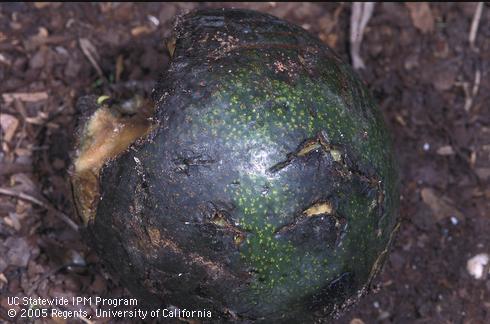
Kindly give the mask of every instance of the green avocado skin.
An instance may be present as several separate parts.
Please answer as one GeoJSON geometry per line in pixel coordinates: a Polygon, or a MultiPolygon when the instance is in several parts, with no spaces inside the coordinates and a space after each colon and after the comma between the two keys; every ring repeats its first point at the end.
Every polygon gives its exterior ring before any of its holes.
{"type": "Polygon", "coordinates": [[[101,172],[100,185],[101,195],[95,219],[87,227],[91,241],[110,269],[120,277],[133,294],[149,305],[170,305],[189,310],[211,310],[214,320],[274,322],[307,321],[329,317],[352,303],[365,293],[374,275],[378,272],[392,240],[397,223],[398,203],[398,179],[391,143],[379,111],[365,87],[348,65],[344,63],[325,45],[301,28],[269,15],[247,10],[200,10],[179,18],[175,27],[176,46],[170,67],[158,82],[153,94],[156,105],[155,119],[157,126],[147,139],[138,141],[125,153],[107,164],[101,172]],[[307,216],[308,207],[324,203],[332,209],[307,216]]]}

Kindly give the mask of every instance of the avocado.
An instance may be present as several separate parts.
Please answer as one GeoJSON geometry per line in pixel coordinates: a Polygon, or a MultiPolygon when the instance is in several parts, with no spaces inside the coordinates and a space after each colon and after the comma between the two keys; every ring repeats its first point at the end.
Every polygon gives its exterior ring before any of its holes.
{"type": "Polygon", "coordinates": [[[391,141],[380,112],[368,91],[353,70],[328,47],[303,29],[273,16],[248,10],[228,9],[195,11],[177,18],[173,37],[169,40],[170,66],[157,82],[150,100],[133,100],[134,109],[115,109],[93,96],[79,102],[80,109],[97,109],[82,127],[72,179],[77,210],[86,224],[87,237],[106,265],[143,304],[156,306],[170,305],[183,309],[212,311],[212,320],[275,322],[300,321],[309,322],[334,316],[365,294],[384,261],[398,225],[398,176],[391,141]]]}

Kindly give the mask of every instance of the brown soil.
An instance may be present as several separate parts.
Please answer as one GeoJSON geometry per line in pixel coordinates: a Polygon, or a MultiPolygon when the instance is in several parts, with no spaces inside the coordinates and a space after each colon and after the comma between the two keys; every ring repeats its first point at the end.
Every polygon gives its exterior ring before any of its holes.
{"type": "MultiPolygon", "coordinates": [[[[168,35],[174,15],[199,7],[246,7],[274,14],[309,29],[337,51],[345,60],[349,60],[349,27],[351,4],[276,3],[208,4],[185,3],[151,4],[103,4],[5,3],[0,5],[0,98],[2,134],[0,160],[0,320],[26,322],[25,318],[10,319],[9,310],[7,296],[51,297],[92,296],[120,297],[129,295],[99,267],[96,257],[62,218],[60,211],[77,222],[71,206],[70,186],[67,180],[75,127],[75,100],[83,94],[134,93],[148,94],[159,75],[167,66],[168,57],[163,38],[168,35]]],[[[338,319],[338,323],[490,323],[490,279],[475,280],[466,269],[467,260],[477,253],[490,253],[490,111],[488,105],[490,98],[490,10],[485,5],[473,47],[469,43],[469,32],[477,4],[433,4],[426,6],[387,3],[377,5],[365,31],[360,53],[367,67],[359,72],[375,96],[393,134],[402,177],[401,208],[402,227],[384,270],[376,280],[379,288],[338,319]]],[[[74,322],[58,318],[44,321],[56,323],[74,322]]]]}

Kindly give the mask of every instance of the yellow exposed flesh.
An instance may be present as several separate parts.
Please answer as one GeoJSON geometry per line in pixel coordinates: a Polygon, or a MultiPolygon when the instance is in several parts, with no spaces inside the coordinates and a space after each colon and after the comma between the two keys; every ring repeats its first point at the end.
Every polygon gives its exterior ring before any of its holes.
{"type": "Polygon", "coordinates": [[[80,143],[79,153],[74,163],[74,171],[73,181],[77,206],[85,223],[87,223],[95,217],[95,213],[96,201],[99,195],[99,188],[98,181],[100,169],[107,161],[123,152],[133,143],[139,138],[147,134],[151,128],[150,120],[146,116],[147,110],[130,117],[122,117],[116,116],[106,107],[102,107],[97,110],[89,120],[84,129],[80,143]]]}
{"type": "Polygon", "coordinates": [[[136,118],[118,118],[112,115],[107,108],[100,108],[91,118],[87,126],[83,141],[82,150],[75,163],[75,172],[79,173],[88,170],[98,171],[103,164],[109,159],[119,154],[126,149],[137,139],[145,134],[149,128],[149,123],[146,121],[137,121],[136,118]]]}
{"type": "Polygon", "coordinates": [[[339,162],[342,160],[342,156],[340,151],[332,149],[330,152],[331,155],[334,161],[339,162]]]}
{"type": "Polygon", "coordinates": [[[297,154],[299,156],[304,156],[313,151],[317,149],[321,148],[321,147],[320,143],[316,142],[311,142],[313,143],[309,143],[302,148],[301,149],[297,154]]]}
{"type": "Polygon", "coordinates": [[[326,202],[320,202],[322,203],[317,203],[311,206],[303,212],[305,215],[309,217],[324,214],[331,214],[333,209],[330,203],[326,202]]]}
{"type": "Polygon", "coordinates": [[[176,43],[176,39],[175,37],[171,37],[166,43],[167,51],[168,49],[170,57],[173,57],[175,51],[176,43]]]}

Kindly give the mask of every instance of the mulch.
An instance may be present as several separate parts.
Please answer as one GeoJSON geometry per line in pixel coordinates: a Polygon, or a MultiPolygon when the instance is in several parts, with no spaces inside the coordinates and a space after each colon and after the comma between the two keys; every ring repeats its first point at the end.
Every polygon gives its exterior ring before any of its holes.
{"type": "MultiPolygon", "coordinates": [[[[82,95],[91,94],[139,92],[148,96],[155,81],[168,64],[168,56],[163,39],[168,36],[174,16],[198,7],[245,7],[270,13],[303,26],[329,45],[346,61],[350,60],[349,30],[352,4],[282,3],[148,3],[144,4],[16,3],[0,3],[0,100],[2,133],[0,156],[0,320],[9,321],[7,296],[53,297],[92,296],[122,297],[130,295],[99,265],[97,257],[86,245],[66,216],[77,223],[71,202],[69,176],[76,124],[75,101],[82,95]]],[[[478,253],[490,253],[490,77],[490,9],[483,4],[480,19],[475,19],[477,3],[422,4],[377,3],[365,29],[360,51],[365,67],[358,72],[373,93],[392,133],[399,162],[402,186],[400,215],[403,223],[385,267],[376,280],[377,288],[339,319],[337,323],[490,323],[490,275],[476,280],[467,270],[467,261],[478,253]]],[[[44,320],[51,323],[74,322],[59,317],[44,320]]],[[[89,313],[95,311],[91,306],[84,306],[89,313]]],[[[77,322],[91,322],[81,317],[77,322]]],[[[95,323],[109,322],[99,319],[95,323]]]]}

